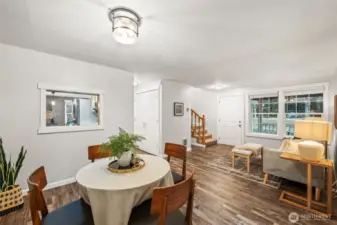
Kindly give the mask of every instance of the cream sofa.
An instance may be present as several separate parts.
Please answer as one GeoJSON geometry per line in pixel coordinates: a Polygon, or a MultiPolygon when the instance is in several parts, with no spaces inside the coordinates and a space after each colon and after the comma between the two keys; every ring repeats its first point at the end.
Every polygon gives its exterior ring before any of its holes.
{"type": "MultiPolygon", "coordinates": [[[[280,177],[290,180],[305,184],[307,183],[307,168],[306,164],[280,158],[280,156],[285,148],[285,147],[290,139],[283,139],[283,140],[279,149],[268,148],[264,147],[263,152],[263,170],[265,174],[269,174],[280,177]]],[[[320,167],[312,167],[312,183],[313,187],[315,187],[318,192],[324,187],[325,183],[325,169],[320,167]]],[[[317,197],[315,198],[319,198],[319,193],[317,197]]]]}

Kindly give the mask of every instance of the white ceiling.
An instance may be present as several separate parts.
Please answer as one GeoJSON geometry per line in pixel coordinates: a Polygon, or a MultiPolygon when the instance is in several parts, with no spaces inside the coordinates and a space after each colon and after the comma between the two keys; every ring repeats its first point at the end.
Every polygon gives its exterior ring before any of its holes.
{"type": "Polygon", "coordinates": [[[320,81],[327,80],[337,69],[337,0],[331,0],[133,0],[0,0],[0,41],[5,43],[113,67],[136,73],[140,81],[147,79],[160,78],[176,80],[200,87],[216,84],[225,84],[231,86],[269,85],[320,81]],[[133,9],[143,18],[138,42],[131,46],[120,45],[112,38],[111,25],[107,15],[108,8],[123,6],[133,9]]]}

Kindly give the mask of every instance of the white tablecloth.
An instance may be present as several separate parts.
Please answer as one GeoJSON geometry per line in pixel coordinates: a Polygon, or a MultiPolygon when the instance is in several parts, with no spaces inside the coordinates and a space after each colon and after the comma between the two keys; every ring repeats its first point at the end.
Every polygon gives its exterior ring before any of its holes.
{"type": "Polygon", "coordinates": [[[152,197],[153,188],[158,187],[168,186],[173,184],[173,179],[172,177],[169,163],[165,160],[159,157],[141,154],[143,155],[137,155],[144,160],[146,164],[144,168],[136,172],[120,174],[111,172],[107,170],[109,159],[102,159],[88,165],[79,170],[76,176],[77,183],[79,184],[80,194],[83,199],[91,206],[94,219],[95,225],[127,225],[131,212],[133,207],[152,197]]]}

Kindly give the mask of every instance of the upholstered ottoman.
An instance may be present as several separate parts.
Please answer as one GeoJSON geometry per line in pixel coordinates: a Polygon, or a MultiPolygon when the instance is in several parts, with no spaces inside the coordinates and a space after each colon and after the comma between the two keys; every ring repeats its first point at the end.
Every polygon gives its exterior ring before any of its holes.
{"type": "Polygon", "coordinates": [[[250,143],[246,143],[246,144],[238,146],[235,146],[232,150],[232,166],[234,169],[235,165],[235,158],[238,157],[246,158],[247,166],[247,171],[249,174],[250,170],[250,166],[251,158],[253,156],[257,157],[260,156],[263,148],[263,146],[259,144],[250,143]]]}

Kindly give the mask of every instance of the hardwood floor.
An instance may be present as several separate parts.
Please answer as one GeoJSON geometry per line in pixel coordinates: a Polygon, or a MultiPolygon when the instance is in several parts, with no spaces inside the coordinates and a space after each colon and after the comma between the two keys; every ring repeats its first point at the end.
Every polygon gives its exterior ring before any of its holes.
{"type": "MultiPolygon", "coordinates": [[[[254,224],[258,225],[269,224],[291,224],[288,219],[290,212],[295,212],[308,218],[309,214],[306,212],[280,202],[279,198],[282,188],[293,188],[300,192],[302,191],[300,187],[282,186],[280,190],[262,184],[259,180],[247,179],[235,173],[230,172],[231,163],[225,159],[230,154],[231,146],[216,145],[203,149],[194,148],[188,155],[187,165],[188,171],[195,170],[196,185],[193,214],[193,224],[197,225],[248,224],[254,224]]],[[[45,191],[48,207],[51,211],[80,197],[77,192],[76,183],[45,191]]],[[[31,225],[27,199],[25,197],[25,204],[24,209],[0,218],[0,225],[31,225]]],[[[301,219],[297,224],[337,224],[336,216],[329,220],[301,219]]],[[[177,160],[173,160],[172,166],[175,171],[182,164],[177,160]]],[[[337,215],[337,204],[334,200],[334,216],[337,215]]]]}

